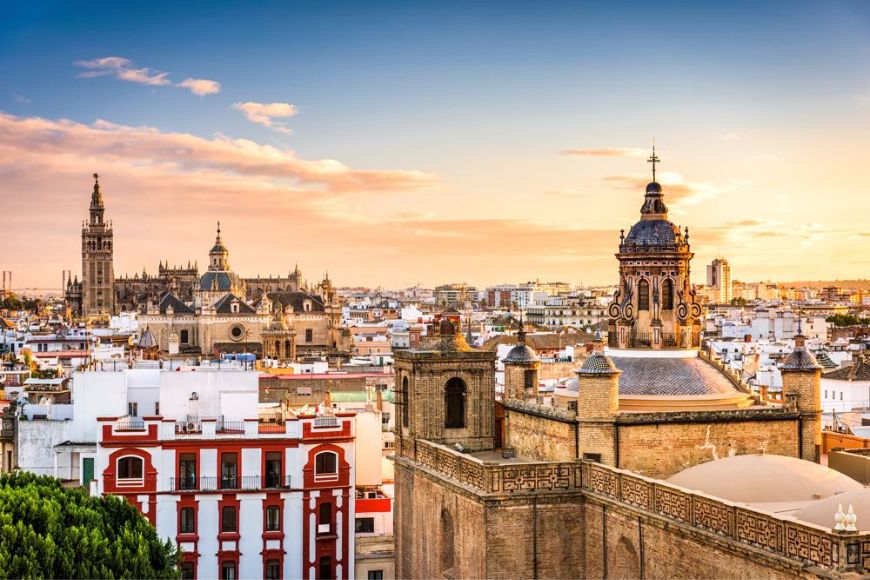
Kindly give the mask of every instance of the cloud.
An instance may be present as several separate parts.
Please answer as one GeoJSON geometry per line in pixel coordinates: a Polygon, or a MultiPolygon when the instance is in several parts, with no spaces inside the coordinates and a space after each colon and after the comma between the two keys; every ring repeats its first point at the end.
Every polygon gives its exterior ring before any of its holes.
{"type": "Polygon", "coordinates": [[[616,147],[604,147],[600,148],[593,148],[579,149],[575,148],[562,150],[559,155],[579,157],[643,157],[647,155],[648,151],[638,148],[616,147]]]}
{"type": "Polygon", "coordinates": [[[31,99],[19,94],[13,94],[14,98],[15,98],[16,102],[24,104],[29,104],[32,102],[31,99]]]}
{"type": "MultiPolygon", "coordinates": [[[[735,181],[728,184],[718,184],[707,182],[686,182],[678,172],[659,172],[656,179],[662,186],[666,203],[673,201],[675,206],[694,205],[716,197],[720,195],[747,186],[745,182],[735,181]]],[[[643,192],[650,178],[631,176],[609,176],[601,179],[620,189],[626,189],[643,192]]]]}
{"type": "Polygon", "coordinates": [[[194,95],[203,96],[211,94],[216,94],[220,92],[221,86],[219,82],[213,80],[204,79],[187,78],[175,86],[189,89],[194,95]]]}
{"type": "Polygon", "coordinates": [[[133,68],[131,60],[121,57],[112,56],[89,60],[75,61],[75,65],[87,70],[77,75],[81,78],[91,78],[105,76],[112,76],[120,80],[141,84],[156,86],[168,85],[172,83],[166,77],[170,74],[145,67],[141,68],[133,68]]]}
{"type": "Polygon", "coordinates": [[[722,135],[721,139],[725,141],[739,141],[742,139],[741,135],[735,132],[729,132],[722,135]]]}
{"type": "Polygon", "coordinates": [[[293,104],[278,102],[268,103],[248,102],[239,102],[232,105],[234,109],[242,111],[246,118],[250,121],[264,126],[280,132],[289,134],[293,131],[283,122],[274,120],[277,118],[289,118],[298,114],[298,110],[293,104]]]}

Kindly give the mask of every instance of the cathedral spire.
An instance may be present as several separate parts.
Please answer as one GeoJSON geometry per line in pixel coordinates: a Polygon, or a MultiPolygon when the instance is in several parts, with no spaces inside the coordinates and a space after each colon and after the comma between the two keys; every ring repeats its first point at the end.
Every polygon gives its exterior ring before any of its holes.
{"type": "Polygon", "coordinates": [[[656,183],[656,164],[661,162],[660,158],[657,157],[655,153],[655,145],[653,141],[652,151],[652,155],[647,160],[647,162],[652,164],[652,181],[656,183]]]}
{"type": "Polygon", "coordinates": [[[90,214],[90,223],[93,225],[103,224],[105,208],[100,188],[99,180],[99,175],[95,172],[93,176],[95,180],[92,193],[90,206],[89,210],[90,214]]]}

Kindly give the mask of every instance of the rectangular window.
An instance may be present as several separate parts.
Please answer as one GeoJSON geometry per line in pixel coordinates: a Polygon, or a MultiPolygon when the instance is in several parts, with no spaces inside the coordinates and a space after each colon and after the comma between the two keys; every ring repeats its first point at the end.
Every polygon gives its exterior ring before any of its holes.
{"type": "Polygon", "coordinates": [[[265,467],[265,488],[276,488],[281,486],[282,462],[282,452],[266,452],[265,467]]]}
{"type": "Polygon", "coordinates": [[[311,329],[306,329],[305,332],[305,341],[309,343],[313,341],[313,330],[311,329]]]}
{"type": "Polygon", "coordinates": [[[328,534],[331,532],[332,512],[332,504],[329,502],[320,503],[318,515],[318,523],[317,534],[328,534]]]}
{"type": "Polygon", "coordinates": [[[154,403],[154,412],[156,416],[159,416],[160,414],[160,406],[159,401],[154,403]]]}
{"type": "Polygon", "coordinates": [[[280,580],[281,576],[281,566],[279,560],[268,560],[265,565],[265,573],[264,575],[266,580],[280,580]]]}
{"type": "Polygon", "coordinates": [[[236,566],[235,562],[223,562],[221,566],[221,580],[236,580],[237,577],[236,572],[236,566]]]}
{"type": "Polygon", "coordinates": [[[236,510],[235,506],[224,506],[221,511],[221,532],[228,533],[232,533],[237,531],[236,514],[236,510]]]}
{"type": "Polygon", "coordinates": [[[180,567],[181,569],[181,580],[194,580],[195,576],[195,570],[193,562],[183,562],[180,567]]]}
{"type": "Polygon", "coordinates": [[[236,453],[221,453],[221,489],[238,489],[238,459],[236,453]]]}
{"type": "Polygon", "coordinates": [[[280,508],[277,506],[268,506],[266,509],[266,531],[281,531],[280,508]]]}
{"type": "Polygon", "coordinates": [[[183,490],[193,490],[198,489],[196,471],[196,454],[192,453],[182,453],[179,457],[179,476],[178,489],[183,490]]]}
{"type": "Polygon", "coordinates": [[[180,533],[195,533],[195,510],[191,507],[185,507],[180,510],[180,533]]]}
{"type": "Polygon", "coordinates": [[[332,561],[330,556],[324,556],[319,559],[318,572],[319,572],[318,577],[319,580],[332,580],[333,576],[332,569],[332,561]]]}
{"type": "Polygon", "coordinates": [[[367,574],[367,580],[384,580],[384,575],[383,570],[370,570],[367,574]]]}
{"type": "Polygon", "coordinates": [[[355,521],[355,533],[374,533],[374,517],[358,517],[355,521]]]}
{"type": "Polygon", "coordinates": [[[129,416],[134,417],[138,416],[138,403],[134,402],[128,402],[128,414],[129,416]]]}
{"type": "Polygon", "coordinates": [[[600,463],[601,461],[601,454],[585,453],[583,455],[583,459],[589,461],[597,462],[600,463]]]}

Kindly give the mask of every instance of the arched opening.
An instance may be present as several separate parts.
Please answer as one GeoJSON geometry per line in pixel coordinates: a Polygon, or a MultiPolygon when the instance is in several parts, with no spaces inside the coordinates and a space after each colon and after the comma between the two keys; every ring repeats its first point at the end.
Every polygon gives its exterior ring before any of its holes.
{"type": "Polygon", "coordinates": [[[118,459],[117,466],[117,480],[128,480],[141,481],[143,478],[144,463],[141,457],[128,456],[118,459]]]}
{"type": "Polygon", "coordinates": [[[640,570],[639,561],[636,550],[629,539],[625,537],[621,537],[617,544],[615,551],[612,554],[613,560],[611,561],[612,565],[608,567],[609,575],[615,578],[620,578],[629,579],[640,578],[640,570]]]}
{"type": "Polygon", "coordinates": [[[441,510],[441,556],[440,560],[442,575],[445,577],[453,577],[453,571],[455,564],[454,531],[452,518],[446,508],[441,510]]]}
{"type": "Polygon", "coordinates": [[[649,283],[645,279],[641,279],[638,283],[637,287],[638,289],[638,311],[649,311],[649,283]]]}
{"type": "Polygon", "coordinates": [[[284,353],[285,358],[290,358],[291,356],[292,351],[291,342],[290,340],[286,340],[284,344],[285,344],[285,355],[284,353]]]}
{"type": "Polygon", "coordinates": [[[409,427],[409,380],[407,376],[402,379],[401,395],[402,411],[402,423],[403,427],[409,427]]]}
{"type": "Polygon", "coordinates": [[[315,477],[315,481],[319,481],[334,480],[338,479],[338,455],[334,452],[329,451],[316,454],[315,459],[314,473],[315,477]]]}
{"type": "Polygon", "coordinates": [[[445,388],[445,428],[464,428],[466,425],[466,385],[464,381],[458,377],[454,377],[447,382],[445,388]]]}
{"type": "Polygon", "coordinates": [[[667,278],[662,284],[662,310],[672,310],[673,308],[674,288],[673,281],[667,278]]]}

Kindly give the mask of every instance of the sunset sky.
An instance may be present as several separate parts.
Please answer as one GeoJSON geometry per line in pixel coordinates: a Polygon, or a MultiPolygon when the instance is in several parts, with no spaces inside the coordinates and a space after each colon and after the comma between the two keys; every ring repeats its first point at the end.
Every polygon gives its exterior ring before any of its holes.
{"type": "Polygon", "coordinates": [[[704,264],[718,254],[729,258],[734,278],[785,280],[870,277],[870,2],[789,2],[431,2],[199,2],[18,2],[5,4],[0,32],[0,269],[14,271],[16,287],[59,287],[63,268],[80,274],[80,226],[86,216],[94,171],[100,174],[108,216],[115,224],[115,273],[155,272],[160,260],[179,263],[197,259],[203,270],[219,219],[233,268],[243,276],[288,274],[296,262],[311,280],[328,270],[335,284],[397,287],[464,280],[479,285],[535,278],[593,284],[615,282],[619,230],[636,222],[650,168],[645,160],[654,138],[662,163],[659,170],[673,222],[690,227],[696,281],[703,281],[704,264]]]}

